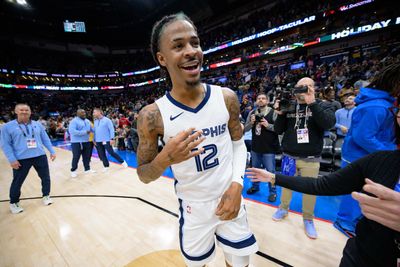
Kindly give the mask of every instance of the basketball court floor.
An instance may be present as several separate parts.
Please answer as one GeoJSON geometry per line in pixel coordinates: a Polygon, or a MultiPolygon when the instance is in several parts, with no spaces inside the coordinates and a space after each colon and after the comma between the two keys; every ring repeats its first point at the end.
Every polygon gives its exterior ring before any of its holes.
{"type": "MultiPolygon", "coordinates": [[[[91,168],[98,173],[84,175],[81,162],[77,178],[71,178],[69,169],[72,156],[68,144],[60,142],[56,147],[57,160],[49,163],[52,182],[51,194],[55,203],[47,207],[42,205],[40,180],[33,168],[22,188],[21,202],[24,212],[14,215],[9,212],[8,192],[12,177],[11,169],[4,155],[0,152],[0,266],[44,267],[49,266],[127,266],[132,267],[185,266],[179,252],[178,223],[178,202],[173,189],[173,179],[165,177],[147,185],[140,182],[134,167],[136,163],[134,153],[122,152],[130,167],[125,169],[120,164],[112,163],[108,172],[102,173],[102,164],[96,156],[92,158],[91,168]]],[[[319,236],[317,240],[311,240],[304,234],[302,216],[293,211],[283,222],[273,222],[271,217],[276,208],[262,202],[267,197],[261,193],[252,199],[245,199],[249,222],[259,244],[259,252],[252,256],[250,266],[319,266],[329,267],[338,266],[346,238],[333,227],[330,221],[334,216],[337,199],[318,198],[316,211],[316,215],[321,214],[323,218],[314,220],[319,236]]],[[[212,267],[225,266],[222,251],[217,248],[217,257],[207,266],[212,267]]]]}

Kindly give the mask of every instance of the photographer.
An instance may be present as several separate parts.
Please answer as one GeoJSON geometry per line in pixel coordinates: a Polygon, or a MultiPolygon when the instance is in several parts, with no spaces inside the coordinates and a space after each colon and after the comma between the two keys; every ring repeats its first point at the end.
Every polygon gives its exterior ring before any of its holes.
{"type": "MultiPolygon", "coordinates": [[[[283,134],[282,145],[282,149],[284,154],[282,160],[282,173],[286,175],[307,176],[317,178],[320,166],[320,156],[322,151],[324,131],[332,128],[335,124],[335,115],[334,110],[331,104],[315,98],[314,80],[306,77],[299,80],[295,87],[291,92],[291,96],[295,96],[295,100],[287,99],[288,96],[284,94],[286,98],[277,100],[274,106],[278,115],[274,125],[276,134],[283,134]]],[[[314,239],[318,237],[313,222],[313,218],[314,208],[316,200],[315,196],[303,195],[303,215],[305,231],[308,237],[314,239]]],[[[281,203],[279,209],[273,214],[273,220],[279,221],[285,218],[288,214],[288,210],[292,195],[292,191],[282,187],[281,203]]]]}
{"type": "MultiPolygon", "coordinates": [[[[245,132],[251,129],[252,133],[251,150],[252,166],[254,167],[261,168],[261,165],[270,172],[275,173],[275,154],[280,152],[280,148],[278,136],[274,131],[274,121],[276,118],[276,114],[272,108],[268,106],[269,102],[265,93],[259,93],[256,100],[257,109],[250,112],[247,118],[244,130],[245,132]]],[[[268,202],[276,202],[276,187],[269,184],[269,191],[268,202]]],[[[259,183],[255,181],[247,191],[247,194],[253,194],[259,191],[259,183]]]]}

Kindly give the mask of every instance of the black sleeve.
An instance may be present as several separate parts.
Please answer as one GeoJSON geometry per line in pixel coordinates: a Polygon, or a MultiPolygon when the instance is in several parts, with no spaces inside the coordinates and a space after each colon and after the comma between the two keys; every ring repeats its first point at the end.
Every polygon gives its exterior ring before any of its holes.
{"type": "Polygon", "coordinates": [[[319,127],[325,130],[328,130],[334,127],[336,122],[335,112],[334,107],[330,103],[324,102],[320,101],[322,102],[315,102],[309,105],[309,107],[312,112],[312,117],[313,119],[319,127]]]}
{"type": "Polygon", "coordinates": [[[317,179],[309,177],[296,177],[277,174],[276,177],[276,184],[295,191],[313,195],[340,195],[349,194],[354,191],[361,191],[367,176],[367,168],[372,160],[372,155],[364,157],[335,172],[317,179]]]}
{"type": "Polygon", "coordinates": [[[274,123],[274,130],[278,135],[283,134],[286,130],[286,115],[285,113],[282,115],[278,115],[274,123]]]}

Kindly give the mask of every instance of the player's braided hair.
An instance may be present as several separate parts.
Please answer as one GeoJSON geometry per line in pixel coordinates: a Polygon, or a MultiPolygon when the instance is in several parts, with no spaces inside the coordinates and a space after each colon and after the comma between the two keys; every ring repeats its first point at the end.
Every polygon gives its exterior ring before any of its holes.
{"type": "Polygon", "coordinates": [[[181,12],[179,13],[174,14],[166,16],[165,16],[160,20],[155,23],[152,30],[150,46],[153,58],[160,67],[161,77],[159,78],[165,78],[168,85],[170,86],[172,85],[169,74],[166,68],[160,65],[160,64],[157,58],[157,54],[160,50],[160,40],[163,32],[166,27],[167,26],[173,22],[180,20],[184,20],[189,22],[192,25],[196,32],[197,32],[197,28],[195,26],[193,22],[188,16],[181,12]]]}
{"type": "Polygon", "coordinates": [[[388,92],[389,93],[393,96],[398,96],[400,93],[400,63],[394,63],[385,67],[377,74],[375,76],[372,81],[369,85],[368,87],[388,92]]]}

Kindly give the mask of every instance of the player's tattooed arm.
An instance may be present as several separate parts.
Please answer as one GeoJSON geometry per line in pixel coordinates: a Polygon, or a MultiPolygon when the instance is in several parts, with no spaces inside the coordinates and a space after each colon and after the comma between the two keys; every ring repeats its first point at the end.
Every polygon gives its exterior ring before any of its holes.
{"type": "Polygon", "coordinates": [[[224,97],[225,103],[229,113],[230,117],[228,123],[228,127],[231,137],[232,141],[236,141],[241,139],[243,135],[243,128],[241,124],[239,119],[240,117],[240,107],[239,103],[238,98],[235,92],[228,88],[223,88],[222,90],[224,97]]]}
{"type": "Polygon", "coordinates": [[[156,104],[149,105],[142,109],[139,114],[137,127],[139,139],[139,143],[137,151],[137,159],[138,165],[137,172],[140,180],[145,183],[152,182],[160,177],[167,166],[159,163],[156,159],[158,152],[158,140],[159,136],[163,135],[163,124],[161,114],[156,104]]]}

